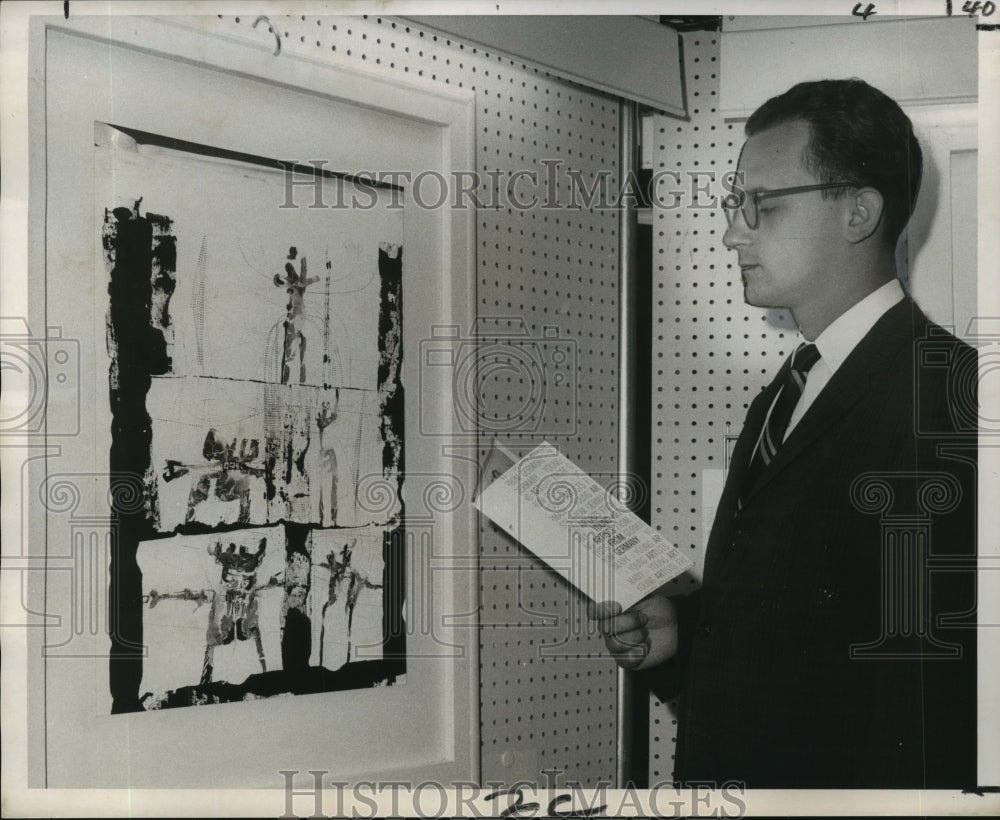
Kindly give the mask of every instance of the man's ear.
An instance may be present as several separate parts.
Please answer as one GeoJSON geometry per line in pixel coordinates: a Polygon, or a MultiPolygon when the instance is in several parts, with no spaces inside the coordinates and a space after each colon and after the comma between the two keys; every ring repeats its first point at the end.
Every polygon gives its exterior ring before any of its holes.
{"type": "Polygon", "coordinates": [[[884,200],[881,194],[874,188],[867,187],[860,189],[844,198],[847,209],[845,228],[845,238],[853,244],[863,241],[875,234],[882,220],[884,209],[884,200]]]}

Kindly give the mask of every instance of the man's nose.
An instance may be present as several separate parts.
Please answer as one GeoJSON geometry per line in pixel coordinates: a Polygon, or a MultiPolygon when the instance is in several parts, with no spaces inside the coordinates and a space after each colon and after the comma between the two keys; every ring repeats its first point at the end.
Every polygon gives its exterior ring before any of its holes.
{"type": "Polygon", "coordinates": [[[753,237],[753,233],[748,227],[741,211],[737,210],[732,221],[728,226],[723,236],[722,242],[728,249],[733,250],[742,245],[750,244],[753,237]]]}

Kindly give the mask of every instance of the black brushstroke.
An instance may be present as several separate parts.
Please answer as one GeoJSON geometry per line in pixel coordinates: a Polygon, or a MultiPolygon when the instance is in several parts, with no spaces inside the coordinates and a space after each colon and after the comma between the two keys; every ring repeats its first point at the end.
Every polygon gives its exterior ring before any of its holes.
{"type": "Polygon", "coordinates": [[[276,459],[273,454],[269,454],[265,462],[264,472],[265,492],[265,500],[270,503],[276,497],[277,491],[275,479],[275,470],[276,459]]]}
{"type": "MultiPolygon", "coordinates": [[[[169,220],[149,215],[142,217],[138,201],[132,210],[120,207],[106,213],[103,240],[109,271],[108,348],[112,360],[109,372],[109,397],[112,420],[109,464],[111,475],[128,474],[145,477],[150,467],[152,432],[145,401],[153,376],[168,372],[170,364],[163,332],[153,325],[154,290],[164,290],[173,277],[175,264],[169,220]]],[[[139,542],[157,537],[148,510],[125,504],[113,496],[111,508],[110,625],[111,644],[109,674],[113,714],[141,710],[138,694],[142,671],[142,588],[136,557],[139,542]]],[[[167,300],[160,300],[166,310],[167,300]]]]}
{"type": "Polygon", "coordinates": [[[402,250],[398,251],[394,259],[385,249],[379,249],[380,294],[378,389],[380,404],[381,432],[383,441],[383,471],[386,476],[396,473],[400,500],[404,471],[404,456],[402,444],[404,440],[404,396],[400,370],[402,362],[402,250]]]}
{"type": "Polygon", "coordinates": [[[148,708],[170,708],[196,705],[240,702],[252,698],[265,698],[283,694],[306,695],[393,684],[405,670],[401,661],[360,661],[347,664],[333,671],[320,667],[312,667],[299,671],[280,670],[255,674],[240,684],[221,682],[182,687],[165,693],[154,707],[151,696],[147,696],[148,708]]]}
{"type": "MultiPolygon", "coordinates": [[[[380,403],[381,436],[383,440],[383,474],[387,476],[395,473],[400,504],[400,520],[405,521],[402,487],[405,476],[404,413],[405,408],[401,371],[403,354],[402,249],[396,249],[395,259],[386,249],[379,248],[380,293],[378,391],[380,403]]],[[[383,655],[385,659],[405,663],[406,645],[403,609],[405,598],[405,527],[401,524],[393,530],[386,532],[383,539],[383,655]]]]}
{"type": "Polygon", "coordinates": [[[169,232],[172,226],[168,220],[159,224],[153,223],[157,230],[154,235],[154,245],[152,253],[154,264],[154,276],[152,284],[154,293],[159,295],[153,306],[154,311],[153,323],[162,327],[169,327],[171,323],[168,303],[176,285],[174,273],[176,269],[176,246],[175,239],[169,232]]]}
{"type": "Polygon", "coordinates": [[[406,646],[405,623],[403,617],[403,607],[405,599],[406,543],[403,525],[385,533],[383,537],[383,577],[382,581],[383,597],[383,659],[389,663],[399,662],[401,674],[405,669],[406,646]]]}
{"type": "MultiPolygon", "coordinates": [[[[312,626],[308,611],[298,607],[286,606],[281,642],[282,664],[284,671],[294,680],[308,673],[308,669],[312,643],[312,626]]],[[[311,529],[308,525],[294,524],[285,524],[285,530],[287,562],[289,566],[296,557],[310,567],[312,562],[309,536],[311,529]]],[[[286,605],[288,586],[290,579],[286,579],[286,605]]],[[[305,605],[308,606],[309,597],[305,597],[305,605]]],[[[312,590],[308,589],[308,596],[312,596],[312,590]]]]}

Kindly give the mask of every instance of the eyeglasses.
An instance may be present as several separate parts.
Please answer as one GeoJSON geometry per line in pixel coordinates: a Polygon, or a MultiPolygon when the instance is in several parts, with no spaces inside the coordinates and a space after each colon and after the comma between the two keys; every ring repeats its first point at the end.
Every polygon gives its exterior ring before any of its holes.
{"type": "Polygon", "coordinates": [[[745,192],[733,192],[722,198],[722,207],[729,225],[733,225],[737,212],[741,212],[748,229],[753,230],[757,229],[759,218],[759,203],[764,200],[780,196],[845,187],[853,187],[854,183],[844,182],[827,183],[760,191],[749,194],[745,192]]]}

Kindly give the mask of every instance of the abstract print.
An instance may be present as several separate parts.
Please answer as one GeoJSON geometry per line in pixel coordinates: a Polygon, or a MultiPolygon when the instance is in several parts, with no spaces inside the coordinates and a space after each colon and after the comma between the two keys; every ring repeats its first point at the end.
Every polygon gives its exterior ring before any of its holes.
{"type": "Polygon", "coordinates": [[[403,443],[402,392],[402,212],[397,191],[363,211],[283,209],[284,176],[278,169],[211,156],[210,152],[118,139],[97,151],[98,168],[115,187],[98,209],[109,296],[107,322],[112,472],[141,476],[142,503],[112,508],[116,539],[111,577],[113,619],[111,685],[116,713],[391,684],[406,671],[402,616],[404,560],[402,522],[403,443]]]}

